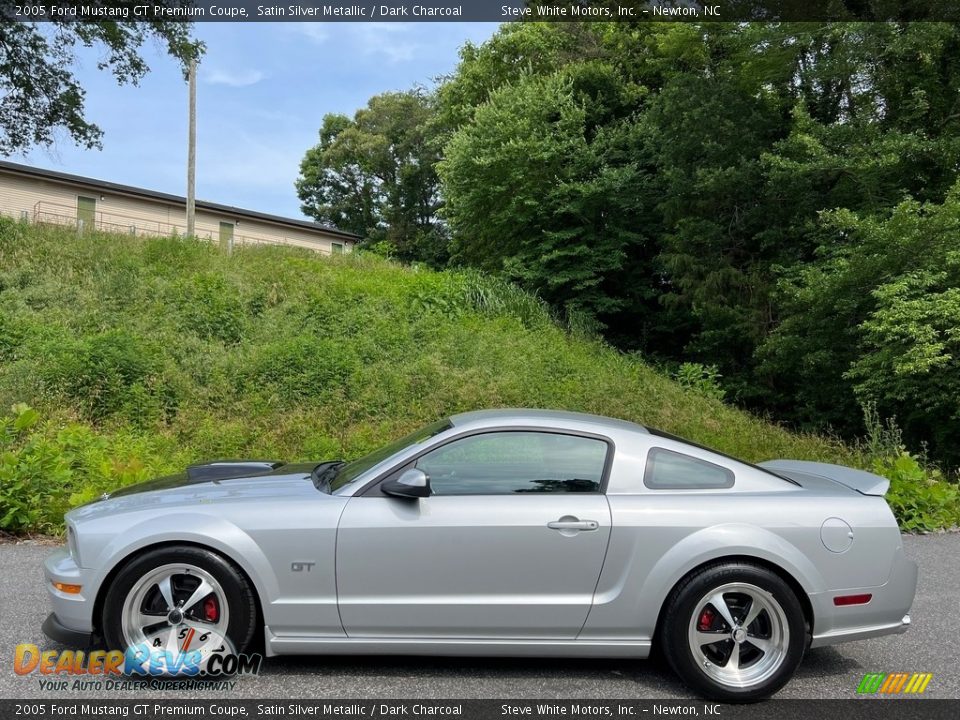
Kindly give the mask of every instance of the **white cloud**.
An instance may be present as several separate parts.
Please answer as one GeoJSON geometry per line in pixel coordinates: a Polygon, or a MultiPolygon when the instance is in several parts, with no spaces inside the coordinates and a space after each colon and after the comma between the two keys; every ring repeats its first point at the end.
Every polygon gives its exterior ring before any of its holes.
{"type": "Polygon", "coordinates": [[[412,60],[422,46],[418,43],[410,40],[409,35],[411,28],[410,24],[404,23],[371,22],[354,25],[354,36],[361,52],[367,55],[384,55],[390,63],[398,63],[412,60]]]}
{"type": "Polygon", "coordinates": [[[391,65],[412,60],[424,46],[410,39],[411,23],[401,23],[371,22],[369,23],[349,23],[350,46],[364,55],[385,57],[391,65]]]}
{"type": "Polygon", "coordinates": [[[233,71],[215,68],[212,68],[202,74],[202,78],[206,83],[216,85],[224,85],[232,87],[245,87],[253,85],[261,81],[266,76],[261,71],[255,70],[239,70],[233,71]]]}
{"type": "MultiPolygon", "coordinates": [[[[364,22],[362,23],[343,23],[338,25],[339,37],[348,38],[351,50],[366,56],[383,56],[390,64],[411,61],[423,46],[419,43],[411,41],[409,35],[412,28],[410,23],[379,22],[364,22]]],[[[332,38],[326,24],[308,22],[300,23],[284,23],[291,30],[317,44],[325,44],[332,38]]]]}
{"type": "Polygon", "coordinates": [[[294,23],[283,23],[284,26],[291,29],[318,44],[324,43],[329,37],[329,33],[323,24],[312,22],[298,22],[294,23]]]}

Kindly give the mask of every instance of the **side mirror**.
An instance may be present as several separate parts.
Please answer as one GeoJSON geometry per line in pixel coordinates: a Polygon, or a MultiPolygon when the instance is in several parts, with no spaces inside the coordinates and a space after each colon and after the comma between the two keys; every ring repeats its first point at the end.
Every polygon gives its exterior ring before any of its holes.
{"type": "Polygon", "coordinates": [[[417,499],[423,497],[429,497],[431,493],[429,478],[423,471],[415,468],[411,468],[406,470],[395,479],[388,480],[381,484],[381,489],[385,494],[396,497],[417,499]]]}

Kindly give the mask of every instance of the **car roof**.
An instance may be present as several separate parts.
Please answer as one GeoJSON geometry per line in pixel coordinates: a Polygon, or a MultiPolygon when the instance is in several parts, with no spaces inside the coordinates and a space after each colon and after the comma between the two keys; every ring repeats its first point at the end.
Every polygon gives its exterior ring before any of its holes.
{"type": "Polygon", "coordinates": [[[505,408],[473,411],[454,415],[449,418],[454,427],[470,425],[525,424],[540,425],[554,423],[562,425],[571,424],[588,424],[612,429],[616,428],[636,432],[648,432],[644,426],[629,421],[584,413],[554,410],[517,408],[505,408]]]}

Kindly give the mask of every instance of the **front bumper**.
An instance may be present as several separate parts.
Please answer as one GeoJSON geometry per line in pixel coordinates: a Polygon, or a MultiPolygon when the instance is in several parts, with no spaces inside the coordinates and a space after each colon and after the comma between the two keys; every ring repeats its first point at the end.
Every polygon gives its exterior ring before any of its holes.
{"type": "Polygon", "coordinates": [[[42,624],[42,630],[47,637],[55,641],[72,647],[81,648],[91,647],[97,644],[98,639],[93,632],[77,631],[65,626],[60,622],[55,613],[51,613],[42,624]]]}
{"type": "Polygon", "coordinates": [[[815,647],[906,632],[911,624],[910,610],[915,596],[918,573],[917,564],[906,557],[901,546],[897,549],[890,575],[886,583],[880,586],[860,588],[847,588],[810,595],[816,620],[811,647],[815,647]],[[863,605],[838,607],[833,604],[833,597],[842,594],[856,594],[861,592],[873,595],[869,602],[863,605]]]}
{"type": "Polygon", "coordinates": [[[93,620],[93,607],[97,589],[90,584],[89,572],[77,566],[67,549],[62,548],[48,555],[44,563],[45,584],[53,611],[42,626],[43,632],[55,641],[74,646],[89,646],[95,639],[95,628],[93,620]],[[64,593],[54,587],[53,582],[80,585],[82,589],[81,593],[75,594],[64,593]]]}

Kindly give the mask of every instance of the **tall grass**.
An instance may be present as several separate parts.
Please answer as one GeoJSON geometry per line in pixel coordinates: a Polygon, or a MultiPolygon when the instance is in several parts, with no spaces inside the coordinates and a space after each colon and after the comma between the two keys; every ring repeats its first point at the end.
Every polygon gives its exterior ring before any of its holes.
{"type": "Polygon", "coordinates": [[[88,234],[0,221],[0,409],[26,402],[40,414],[28,430],[7,433],[8,452],[21,448],[27,435],[52,442],[64,431],[95,439],[100,449],[56,476],[65,490],[46,515],[4,524],[4,497],[0,491],[0,529],[56,528],[62,508],[111,487],[207,458],[259,456],[287,460],[355,457],[400,434],[445,415],[471,409],[509,406],[561,408],[610,415],[656,426],[749,460],[786,457],[865,465],[865,455],[830,438],[790,432],[680,385],[640,361],[557,326],[542,302],[512,286],[473,272],[436,272],[402,266],[363,254],[323,257],[288,247],[239,247],[230,257],[204,242],[88,234]]]}

